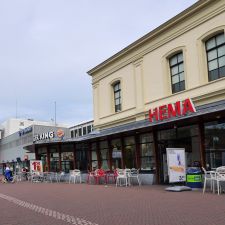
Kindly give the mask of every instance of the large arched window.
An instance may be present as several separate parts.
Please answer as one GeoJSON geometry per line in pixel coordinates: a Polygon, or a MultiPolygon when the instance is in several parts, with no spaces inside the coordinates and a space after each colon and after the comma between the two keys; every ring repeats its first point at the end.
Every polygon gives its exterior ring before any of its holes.
{"type": "Polygon", "coordinates": [[[208,67],[208,77],[209,81],[212,81],[218,79],[222,77],[225,77],[225,40],[224,33],[220,33],[216,35],[205,41],[206,50],[208,67]]]}
{"type": "Polygon", "coordinates": [[[115,82],[112,86],[113,86],[114,100],[115,112],[117,112],[121,111],[121,86],[120,81],[115,82]]]}
{"type": "Polygon", "coordinates": [[[185,82],[184,69],[183,52],[180,52],[176,54],[169,58],[169,62],[171,78],[172,89],[172,93],[176,93],[185,90],[185,82]]]}

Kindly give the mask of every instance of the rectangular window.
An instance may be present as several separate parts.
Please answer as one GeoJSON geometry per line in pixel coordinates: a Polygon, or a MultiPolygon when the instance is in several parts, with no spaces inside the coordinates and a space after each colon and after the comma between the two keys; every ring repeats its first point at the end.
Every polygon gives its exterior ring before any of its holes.
{"type": "Polygon", "coordinates": [[[122,149],[121,151],[122,147],[121,140],[119,139],[115,139],[111,141],[112,149],[113,147],[112,152],[112,169],[121,168],[122,168],[122,149]]]}
{"type": "Polygon", "coordinates": [[[87,131],[86,133],[87,128],[85,127],[83,127],[83,135],[86,135],[87,131]]]}
{"type": "Polygon", "coordinates": [[[184,71],[183,54],[182,52],[179,53],[173,56],[169,59],[170,68],[171,78],[172,89],[172,93],[176,93],[185,90],[185,82],[184,71]]]}
{"type": "Polygon", "coordinates": [[[74,138],[74,131],[71,131],[71,138],[74,138]]]}
{"type": "Polygon", "coordinates": [[[114,96],[115,112],[117,112],[121,111],[121,93],[120,82],[117,82],[117,83],[113,85],[114,96]]]}
{"type": "Polygon", "coordinates": [[[153,137],[152,133],[145,133],[147,134],[142,134],[140,137],[140,156],[141,166],[141,170],[155,170],[155,161],[154,150],[153,141],[153,137]]]}
{"type": "Polygon", "coordinates": [[[206,163],[207,169],[216,168],[221,166],[225,166],[225,138],[224,140],[225,132],[225,120],[222,120],[218,121],[208,122],[204,124],[205,134],[205,143],[206,159],[206,163]]]}
{"type": "Polygon", "coordinates": [[[130,168],[130,169],[134,168],[138,168],[136,166],[136,152],[135,139],[132,135],[131,137],[128,137],[124,138],[124,163],[126,168],[130,168]]]}
{"type": "Polygon", "coordinates": [[[87,132],[90,133],[91,133],[91,130],[92,128],[90,124],[87,128],[87,132]]]}
{"type": "Polygon", "coordinates": [[[207,59],[208,65],[208,71],[209,81],[212,81],[218,79],[222,77],[225,77],[225,40],[224,33],[221,33],[211,38],[205,42],[206,48],[207,59]]]}
{"type": "Polygon", "coordinates": [[[96,143],[92,143],[91,146],[91,160],[90,158],[91,164],[91,168],[90,166],[89,170],[94,170],[98,168],[98,164],[97,149],[97,145],[96,143]]]}
{"type": "Polygon", "coordinates": [[[78,136],[82,136],[82,128],[79,128],[78,131],[78,136]]]}
{"type": "Polygon", "coordinates": [[[73,132],[75,132],[74,136],[77,137],[78,135],[77,129],[75,129],[75,131],[73,132]]]}
{"type": "Polygon", "coordinates": [[[107,141],[101,141],[100,144],[100,158],[101,168],[105,170],[108,170],[109,168],[109,150],[107,141]]]}

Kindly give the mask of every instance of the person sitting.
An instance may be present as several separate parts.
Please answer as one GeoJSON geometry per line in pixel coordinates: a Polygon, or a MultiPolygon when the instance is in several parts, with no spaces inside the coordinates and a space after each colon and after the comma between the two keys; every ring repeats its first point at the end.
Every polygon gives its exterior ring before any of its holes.
{"type": "Polygon", "coordinates": [[[8,166],[7,166],[5,170],[5,173],[4,173],[6,181],[9,182],[13,182],[14,181],[13,178],[12,172],[8,166]]]}

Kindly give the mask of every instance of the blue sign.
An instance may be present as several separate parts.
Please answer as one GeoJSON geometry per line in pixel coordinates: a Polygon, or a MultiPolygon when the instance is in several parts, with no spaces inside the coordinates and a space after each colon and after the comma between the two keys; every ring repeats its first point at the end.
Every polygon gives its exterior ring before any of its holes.
{"type": "Polygon", "coordinates": [[[28,127],[19,131],[19,136],[22,136],[28,133],[32,132],[32,126],[28,127]]]}

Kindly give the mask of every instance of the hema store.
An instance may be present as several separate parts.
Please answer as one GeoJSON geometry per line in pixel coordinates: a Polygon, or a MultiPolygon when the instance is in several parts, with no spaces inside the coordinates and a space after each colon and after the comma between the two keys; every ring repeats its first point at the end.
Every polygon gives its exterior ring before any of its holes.
{"type": "Polygon", "coordinates": [[[36,154],[36,159],[42,159],[48,170],[53,171],[69,170],[75,168],[85,171],[97,168],[112,170],[116,168],[139,168],[143,183],[163,183],[168,182],[168,174],[166,148],[180,148],[185,149],[186,165],[190,166],[197,161],[204,167],[214,168],[225,164],[225,44],[225,4],[224,0],[213,1],[209,0],[199,0],[195,4],[125,48],[87,72],[92,78],[94,117],[94,132],[82,137],[59,141],[43,143],[39,142],[27,147],[36,154]],[[71,157],[63,157],[69,153],[71,157]]]}
{"type": "Polygon", "coordinates": [[[183,101],[178,101],[173,104],[164,105],[150,110],[148,118],[144,120],[102,130],[79,138],[56,141],[37,142],[27,148],[35,150],[36,159],[42,160],[44,166],[44,170],[51,171],[63,171],[68,172],[72,169],[77,168],[85,172],[92,169],[101,168],[108,170],[112,170],[116,168],[140,168],[140,171],[143,183],[168,183],[168,177],[166,148],[181,148],[185,149],[186,165],[190,166],[197,161],[202,165],[213,168],[218,166],[225,165],[225,142],[224,138],[225,126],[225,101],[218,102],[195,107],[190,98],[183,101]]]}

